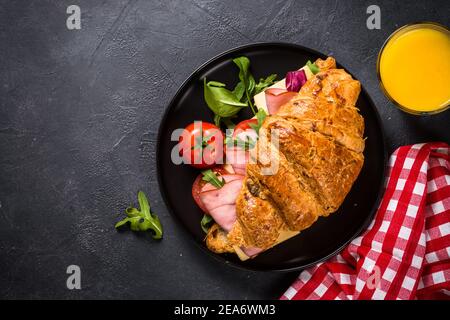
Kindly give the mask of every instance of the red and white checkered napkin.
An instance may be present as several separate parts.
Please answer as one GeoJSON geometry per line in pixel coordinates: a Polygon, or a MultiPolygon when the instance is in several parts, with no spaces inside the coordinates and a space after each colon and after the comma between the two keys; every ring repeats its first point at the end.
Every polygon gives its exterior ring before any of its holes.
{"type": "Polygon", "coordinates": [[[443,143],[428,143],[401,147],[395,151],[390,158],[385,193],[374,219],[368,229],[360,236],[355,239],[338,255],[309,269],[302,271],[296,280],[283,295],[280,299],[450,299],[450,145],[443,143]]]}

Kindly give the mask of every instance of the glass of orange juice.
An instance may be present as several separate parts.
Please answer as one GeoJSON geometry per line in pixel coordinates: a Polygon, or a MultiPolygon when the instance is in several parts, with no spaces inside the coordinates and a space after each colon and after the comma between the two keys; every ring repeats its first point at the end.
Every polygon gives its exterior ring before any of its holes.
{"type": "Polygon", "coordinates": [[[395,31],[386,41],[380,51],[377,63],[377,72],[381,87],[387,97],[401,109],[411,114],[431,114],[445,111],[450,105],[450,32],[447,27],[433,22],[422,22],[404,26],[395,31]]]}

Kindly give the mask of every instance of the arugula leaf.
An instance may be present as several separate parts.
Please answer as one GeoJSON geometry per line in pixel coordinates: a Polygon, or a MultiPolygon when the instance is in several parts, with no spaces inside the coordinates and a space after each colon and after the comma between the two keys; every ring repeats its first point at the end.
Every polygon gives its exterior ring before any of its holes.
{"type": "MultiPolygon", "coordinates": [[[[139,191],[138,194],[138,199],[141,210],[142,215],[147,219],[151,219],[150,208],[148,201],[145,195],[142,191],[139,191]]],[[[136,210],[137,212],[137,209],[136,210]]]]}
{"type": "Polygon", "coordinates": [[[210,215],[204,214],[200,224],[202,229],[205,233],[208,233],[210,227],[211,222],[213,222],[214,221],[212,217],[210,215]]]}
{"type": "Polygon", "coordinates": [[[115,227],[116,229],[130,222],[130,229],[134,231],[146,231],[150,229],[154,232],[153,237],[155,239],[161,239],[163,232],[162,226],[159,219],[157,215],[153,214],[150,209],[150,206],[147,198],[143,192],[139,190],[138,195],[138,199],[140,207],[140,211],[136,208],[132,207],[128,207],[125,211],[127,217],[120,221],[116,223],[115,227]]]}
{"type": "MultiPolygon", "coordinates": [[[[239,69],[239,74],[240,84],[237,85],[234,91],[239,94],[241,93],[242,89],[241,87],[244,87],[245,96],[244,101],[248,103],[252,110],[254,114],[256,113],[252,101],[256,84],[255,80],[249,71],[250,61],[246,56],[242,56],[237,58],[233,59],[233,61],[239,69]]],[[[242,94],[240,99],[242,99],[243,94],[242,94]]]]}
{"type": "Polygon", "coordinates": [[[244,140],[239,137],[238,137],[233,141],[235,145],[245,150],[249,150],[254,148],[256,144],[256,141],[251,138],[247,136],[245,140],[244,140]]]}
{"type": "Polygon", "coordinates": [[[226,181],[222,178],[220,181],[219,179],[215,172],[214,173],[211,169],[207,169],[209,170],[202,171],[203,176],[202,179],[203,180],[208,182],[218,189],[219,189],[224,186],[225,182],[226,181]]]}
{"type": "Polygon", "coordinates": [[[116,223],[115,228],[118,228],[130,221],[130,218],[124,218],[124,219],[116,223]]]}
{"type": "Polygon", "coordinates": [[[242,108],[247,106],[247,104],[240,101],[232,92],[225,88],[225,84],[219,82],[213,81],[206,82],[206,77],[204,80],[204,97],[207,104],[210,109],[214,112],[215,116],[215,121],[217,125],[218,121],[220,124],[219,118],[226,118],[231,117],[237,114],[242,108]]]}
{"type": "Polygon", "coordinates": [[[263,123],[263,122],[267,116],[266,112],[263,109],[259,109],[257,113],[256,112],[257,124],[251,123],[249,123],[249,126],[253,129],[258,133],[263,123]]]}
{"type": "Polygon", "coordinates": [[[210,148],[214,149],[213,146],[208,142],[210,141],[212,137],[214,137],[216,133],[214,132],[211,133],[207,135],[203,135],[203,130],[201,126],[199,132],[200,134],[195,137],[195,142],[193,146],[191,146],[191,150],[200,149],[202,152],[203,154],[203,150],[206,149],[210,148]]]}
{"type": "Polygon", "coordinates": [[[268,87],[272,85],[275,81],[277,77],[277,74],[272,74],[265,78],[261,78],[257,84],[256,83],[255,90],[254,95],[255,95],[263,91],[268,87]]]}
{"type": "Polygon", "coordinates": [[[129,218],[136,217],[140,215],[140,211],[135,208],[131,207],[127,207],[125,211],[127,215],[129,218]]]}
{"type": "Polygon", "coordinates": [[[306,64],[313,74],[317,74],[320,70],[318,66],[314,63],[312,63],[309,59],[306,64]]]}

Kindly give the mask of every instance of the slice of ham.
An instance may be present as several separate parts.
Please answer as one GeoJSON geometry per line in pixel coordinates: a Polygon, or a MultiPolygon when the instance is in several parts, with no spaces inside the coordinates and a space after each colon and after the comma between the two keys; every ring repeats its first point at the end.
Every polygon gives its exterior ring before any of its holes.
{"type": "Polygon", "coordinates": [[[232,228],[236,220],[236,199],[241,189],[244,176],[232,175],[225,175],[223,179],[232,179],[226,176],[233,176],[234,180],[227,182],[222,188],[200,192],[200,198],[205,207],[217,224],[219,224],[225,231],[229,232],[232,228]]]}
{"type": "Polygon", "coordinates": [[[253,247],[241,247],[241,250],[249,257],[253,257],[262,252],[264,250],[259,248],[253,247]]]}
{"type": "MultiPolygon", "coordinates": [[[[200,196],[201,201],[204,205],[208,212],[219,226],[227,232],[231,231],[237,218],[236,211],[236,201],[242,186],[244,176],[236,174],[222,175],[222,177],[226,183],[222,188],[218,189],[209,183],[203,186],[200,196]]],[[[262,249],[253,247],[241,247],[242,251],[249,257],[253,257],[263,251],[262,249]]]]}
{"type": "Polygon", "coordinates": [[[227,205],[222,205],[213,209],[209,210],[210,215],[212,216],[215,221],[221,228],[227,232],[231,230],[233,226],[236,221],[236,205],[234,204],[225,204],[227,205]]]}
{"type": "MultiPolygon", "coordinates": [[[[246,171],[246,165],[248,162],[250,155],[250,151],[245,149],[240,146],[226,146],[226,162],[232,165],[234,171],[238,174],[245,175],[246,171]]],[[[251,141],[256,142],[258,139],[258,133],[253,129],[248,129],[244,131],[235,131],[233,135],[234,139],[239,139],[242,141],[251,141]]]]}
{"type": "Polygon", "coordinates": [[[293,98],[298,95],[298,93],[285,90],[286,89],[272,88],[268,88],[270,89],[265,90],[265,94],[267,109],[268,107],[269,114],[276,114],[281,106],[287,103],[288,102],[293,98]]]}
{"type": "Polygon", "coordinates": [[[230,146],[232,147],[227,147],[226,152],[226,162],[230,164],[233,168],[236,174],[243,175],[245,175],[246,169],[246,164],[248,163],[250,152],[241,148],[237,146],[230,146]]]}

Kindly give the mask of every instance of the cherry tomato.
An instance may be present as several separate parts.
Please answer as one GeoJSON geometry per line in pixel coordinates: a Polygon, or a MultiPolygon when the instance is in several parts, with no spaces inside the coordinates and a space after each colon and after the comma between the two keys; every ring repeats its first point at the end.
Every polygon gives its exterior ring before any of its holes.
{"type": "Polygon", "coordinates": [[[179,141],[180,155],[184,158],[184,163],[192,165],[193,167],[203,169],[212,167],[215,165],[223,162],[224,150],[223,146],[224,140],[224,135],[218,127],[211,123],[199,121],[195,121],[195,122],[187,126],[180,137],[179,141]]]}
{"type": "Polygon", "coordinates": [[[235,128],[233,133],[233,137],[235,137],[241,133],[246,131],[255,130],[249,125],[257,125],[257,119],[247,119],[249,120],[244,120],[237,124],[235,128]]]}
{"type": "MultiPolygon", "coordinates": [[[[203,174],[199,174],[195,180],[192,187],[192,196],[196,203],[204,212],[209,214],[203,203],[200,198],[200,194],[203,187],[207,182],[202,179],[203,178],[203,174]]],[[[228,171],[223,168],[223,166],[217,166],[211,169],[211,170],[217,174],[220,175],[229,174],[228,171]]]]}
{"type": "Polygon", "coordinates": [[[256,141],[258,137],[258,133],[251,127],[258,124],[258,123],[257,119],[249,119],[247,120],[242,121],[238,124],[237,124],[235,128],[233,133],[233,137],[234,139],[238,138],[242,141],[248,141],[246,140],[256,141]]]}

